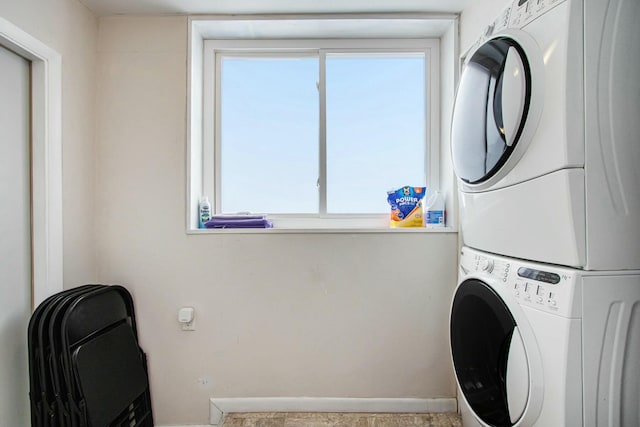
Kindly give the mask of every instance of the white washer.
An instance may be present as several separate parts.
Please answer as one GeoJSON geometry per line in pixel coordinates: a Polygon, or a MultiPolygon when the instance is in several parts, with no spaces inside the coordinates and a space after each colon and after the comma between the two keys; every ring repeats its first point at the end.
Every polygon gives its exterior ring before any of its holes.
{"type": "Polygon", "coordinates": [[[640,269],[640,78],[640,31],[636,28],[640,18],[640,1],[634,0],[514,0],[497,18],[465,56],[452,119],[452,155],[461,193],[461,227],[465,245],[498,254],[592,270],[640,269]]]}
{"type": "Polygon", "coordinates": [[[462,247],[459,282],[453,299],[450,321],[450,334],[452,357],[460,394],[461,407],[469,409],[473,419],[464,419],[464,425],[536,427],[638,427],[640,423],[640,270],[617,273],[591,272],[517,260],[493,255],[462,247]]]}

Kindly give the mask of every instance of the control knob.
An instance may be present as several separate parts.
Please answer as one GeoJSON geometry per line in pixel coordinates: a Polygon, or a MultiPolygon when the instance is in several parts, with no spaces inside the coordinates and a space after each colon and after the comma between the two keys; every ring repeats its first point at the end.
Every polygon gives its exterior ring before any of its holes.
{"type": "Polygon", "coordinates": [[[490,273],[492,272],[494,267],[494,261],[486,258],[482,258],[480,262],[480,268],[484,271],[490,273]]]}

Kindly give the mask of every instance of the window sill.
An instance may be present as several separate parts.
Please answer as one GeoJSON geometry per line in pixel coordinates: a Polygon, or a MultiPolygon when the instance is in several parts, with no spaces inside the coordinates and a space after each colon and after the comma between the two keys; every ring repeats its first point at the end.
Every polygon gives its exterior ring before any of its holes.
{"type": "Polygon", "coordinates": [[[459,231],[454,227],[446,227],[444,228],[281,228],[259,229],[188,229],[185,234],[192,235],[223,234],[344,234],[360,234],[393,233],[456,233],[459,231]]]}

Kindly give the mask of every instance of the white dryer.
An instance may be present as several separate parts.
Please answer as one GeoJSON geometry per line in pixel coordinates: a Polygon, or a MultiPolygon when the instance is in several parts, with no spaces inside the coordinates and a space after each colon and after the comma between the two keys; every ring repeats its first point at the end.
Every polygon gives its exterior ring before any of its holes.
{"type": "Polygon", "coordinates": [[[453,299],[450,320],[450,341],[453,364],[460,393],[459,400],[463,408],[468,408],[472,418],[464,419],[464,427],[475,425],[498,427],[638,427],[640,423],[640,271],[620,273],[591,272],[523,261],[493,255],[462,247],[459,282],[453,299]]]}
{"type": "Polygon", "coordinates": [[[592,270],[640,269],[640,88],[640,31],[636,28],[640,18],[640,1],[633,0],[514,0],[492,24],[465,56],[452,118],[451,146],[455,172],[459,179],[462,233],[465,245],[498,254],[592,270]]]}

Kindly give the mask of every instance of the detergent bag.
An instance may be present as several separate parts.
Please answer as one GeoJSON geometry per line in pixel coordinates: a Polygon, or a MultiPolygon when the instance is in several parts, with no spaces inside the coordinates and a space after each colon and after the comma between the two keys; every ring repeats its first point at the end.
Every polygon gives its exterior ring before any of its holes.
{"type": "Polygon", "coordinates": [[[417,187],[405,186],[397,190],[392,190],[387,192],[388,196],[388,202],[391,208],[390,221],[391,228],[402,227],[424,227],[423,202],[426,192],[426,187],[417,187]]]}

